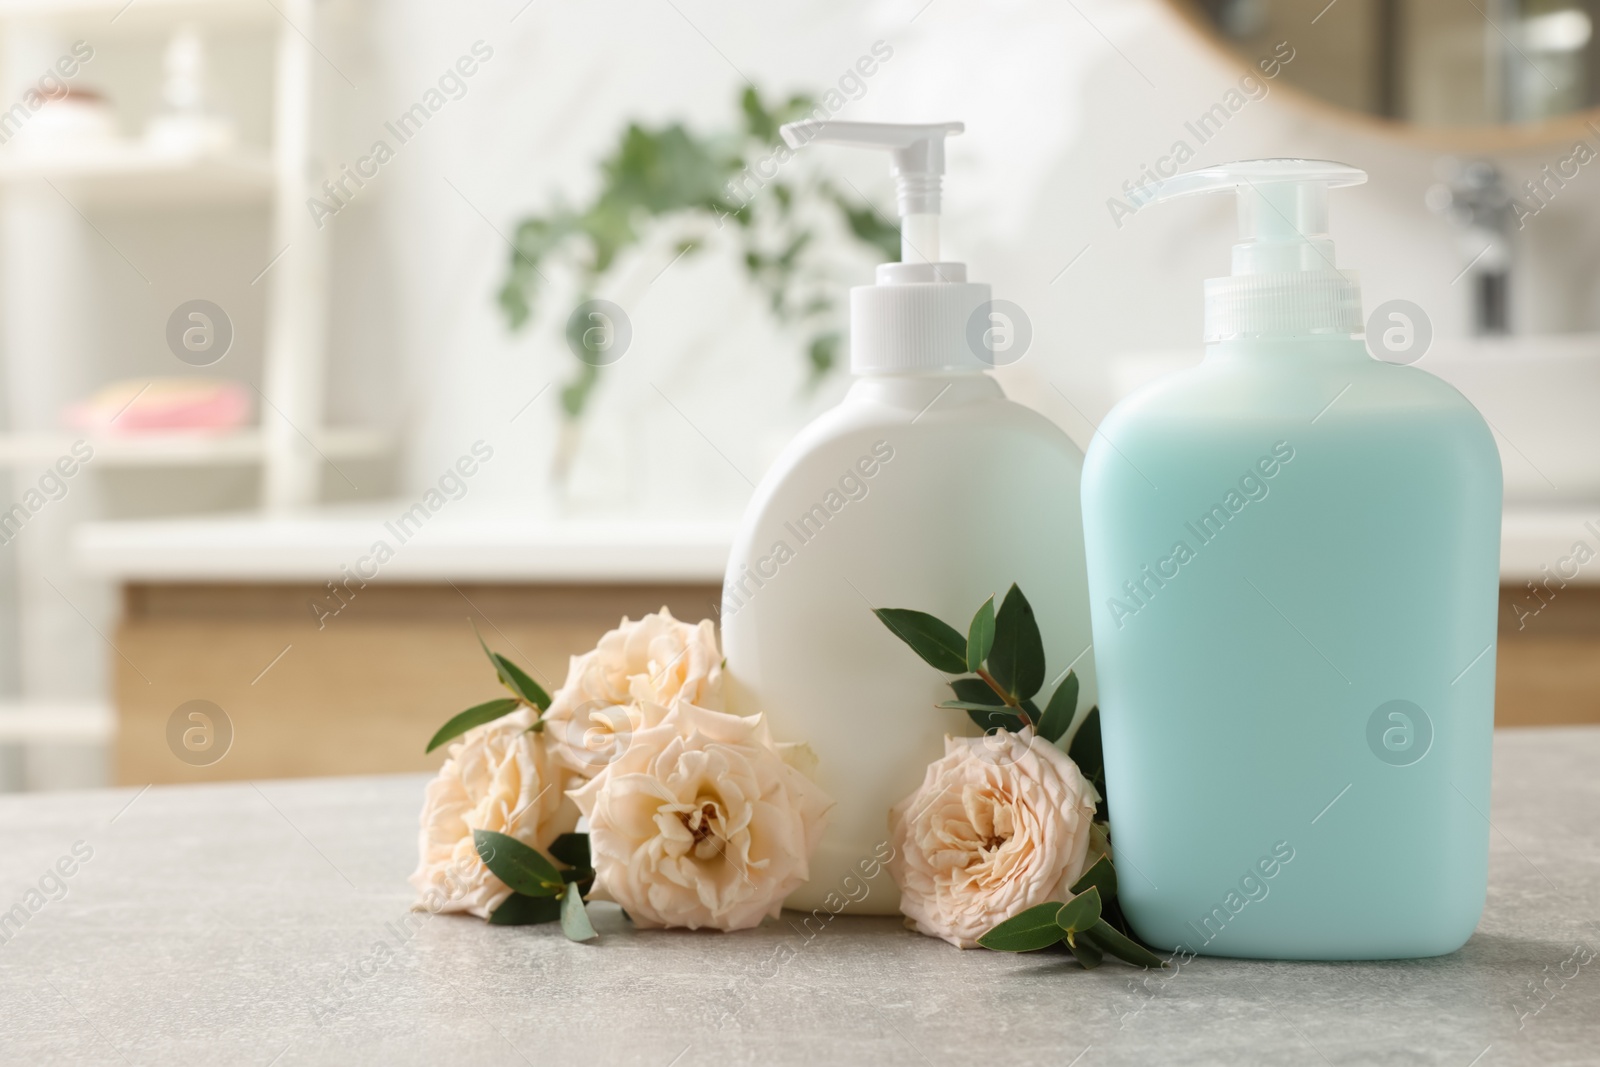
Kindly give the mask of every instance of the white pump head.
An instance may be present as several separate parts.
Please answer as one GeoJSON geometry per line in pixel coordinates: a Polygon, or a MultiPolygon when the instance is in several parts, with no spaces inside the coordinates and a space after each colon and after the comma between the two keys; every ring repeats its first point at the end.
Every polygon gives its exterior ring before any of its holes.
{"type": "Polygon", "coordinates": [[[945,137],[963,132],[963,123],[904,124],[809,120],[784,125],[780,130],[786,143],[796,149],[814,141],[891,151],[901,225],[901,262],[879,264],[875,284],[851,289],[850,349],[852,369],[855,374],[899,374],[980,371],[995,364],[994,355],[970,339],[973,335],[988,338],[987,329],[969,330],[975,315],[981,315],[990,303],[989,285],[967,282],[965,264],[940,261],[939,217],[945,137]]]}
{"type": "Polygon", "coordinates": [[[1237,192],[1241,241],[1233,247],[1232,276],[1205,281],[1206,340],[1323,335],[1353,335],[1362,329],[1359,276],[1336,268],[1333,242],[1328,236],[1328,189],[1364,183],[1367,174],[1357,168],[1326,160],[1268,159],[1235,162],[1181,174],[1135,191],[1135,206],[1201,193],[1231,189],[1237,192]]]}
{"type": "Polygon", "coordinates": [[[921,124],[875,123],[823,120],[806,120],[783,125],[780,131],[787,145],[796,149],[814,141],[887,150],[892,153],[902,237],[902,263],[931,263],[939,261],[939,225],[941,181],[944,170],[944,137],[964,132],[963,122],[921,124]]]}

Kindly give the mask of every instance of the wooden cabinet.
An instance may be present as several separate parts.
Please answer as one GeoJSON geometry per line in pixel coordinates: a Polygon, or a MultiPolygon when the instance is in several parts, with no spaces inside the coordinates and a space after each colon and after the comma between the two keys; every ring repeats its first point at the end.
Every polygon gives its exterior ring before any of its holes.
{"type": "Polygon", "coordinates": [[[712,617],[721,592],[716,585],[576,585],[374,584],[349,592],[340,610],[326,586],[287,584],[160,584],[125,585],[122,618],[115,635],[116,781],[124,785],[412,771],[435,768],[443,756],[423,754],[427,739],[451,714],[503,694],[472,630],[473,622],[490,647],[513,658],[552,692],[565,678],[569,655],[586,651],[625,614],[635,618],[664,606],[686,621],[712,617]],[[169,744],[168,722],[178,708],[197,699],[220,707],[232,729],[231,746],[219,760],[199,767],[178,758],[169,744]]]}
{"type": "Polygon", "coordinates": [[[1563,589],[1551,584],[1534,591],[1525,586],[1502,586],[1497,668],[1496,723],[1500,726],[1600,723],[1600,587],[1570,584],[1563,589]]]}
{"type": "MultiPolygon", "coordinates": [[[[123,784],[414,771],[438,766],[443,754],[422,752],[433,731],[456,711],[502,694],[472,632],[474,623],[492,648],[511,656],[553,692],[565,677],[569,656],[586,651],[625,614],[635,618],[665,605],[681,620],[714,619],[719,590],[715,584],[471,584],[446,582],[376,585],[345,591],[343,600],[312,584],[137,583],[124,586],[124,614],[116,633],[116,780],[123,784]],[[232,743],[222,758],[200,767],[178,759],[169,743],[169,721],[179,707],[194,699],[216,704],[232,727],[232,743]]],[[[1572,586],[1549,596],[1537,614],[1529,615],[1528,592],[1504,588],[1497,670],[1497,726],[1600,723],[1600,589],[1572,586]]]]}

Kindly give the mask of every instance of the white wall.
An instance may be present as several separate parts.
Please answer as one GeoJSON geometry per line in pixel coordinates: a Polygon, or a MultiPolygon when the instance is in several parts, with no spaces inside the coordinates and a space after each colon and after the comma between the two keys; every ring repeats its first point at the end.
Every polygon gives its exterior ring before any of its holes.
{"type": "MultiPolygon", "coordinates": [[[[597,166],[628,120],[728,129],[745,76],[769,95],[827,89],[880,39],[895,50],[840,118],[967,122],[967,133],[950,143],[945,250],[1032,317],[1033,350],[1000,373],[1013,395],[1055,419],[1083,445],[1113,402],[1107,368],[1122,353],[1198,351],[1202,278],[1226,272],[1235,220],[1225,197],[1150,207],[1117,225],[1106,204],[1181,137],[1199,150],[1189,167],[1263,155],[1341,159],[1369,170],[1370,184],[1336,194],[1333,217],[1342,264],[1363,272],[1366,307],[1401,296],[1426,308],[1441,339],[1465,334],[1469,299],[1455,232],[1422,206],[1438,153],[1299,106],[1279,86],[1244,107],[1204,146],[1184,127],[1237,84],[1244,70],[1195,36],[1160,0],[1075,0],[1070,5],[996,0],[806,0],[779,5],[683,0],[453,0],[323,0],[317,45],[320,169],[330,177],[387,139],[397,154],[319,233],[331,251],[329,420],[392,427],[403,440],[398,483],[363,469],[363,491],[414,495],[480,438],[497,453],[472,484],[472,504],[550,516],[579,513],[731,519],[783,442],[845,387],[842,373],[808,394],[798,335],[774,328],[720,234],[702,255],[671,265],[676,228],[626,258],[599,294],[625,306],[634,326],[633,350],[604,374],[565,491],[548,477],[561,429],[555,391],[576,365],[560,338],[573,284],[555,268],[534,329],[511,336],[495,303],[517,218],[593,194],[597,166]],[[494,54],[414,139],[401,146],[385,128],[481,40],[494,54]]],[[[0,277],[17,313],[0,330],[7,357],[0,401],[9,429],[51,426],[61,403],[108,379],[173,372],[161,328],[176,303],[199,296],[222,302],[240,327],[238,351],[212,373],[258,375],[262,267],[274,254],[260,208],[99,215],[92,234],[61,203],[13,198],[4,221],[12,234],[60,228],[47,256],[6,255],[0,277]],[[59,284],[54,305],[34,293],[49,272],[81,277],[81,299],[59,284]]],[[[103,639],[113,612],[108,590],[72,575],[59,525],[90,513],[111,517],[242,506],[256,495],[253,472],[107,474],[59,509],[0,570],[0,695],[78,700],[104,691],[103,639]]],[[[1514,297],[1518,327],[1529,332],[1600,330],[1600,166],[1586,169],[1522,234],[1514,297]]],[[[266,137],[271,46],[242,31],[214,39],[213,98],[238,115],[247,142],[266,137]]],[[[130,135],[152,111],[162,37],[127,31],[131,47],[105,48],[83,79],[110,92],[130,135]]],[[[894,195],[883,159],[817,147],[790,166],[826,168],[891,210],[894,195]]],[[[1569,153],[1563,144],[1502,159],[1516,183],[1569,153]]],[[[871,262],[845,254],[839,287],[870,280],[871,262]]],[[[29,82],[41,61],[9,54],[7,80],[29,82]]],[[[1292,48],[1315,39],[1311,7],[1292,48]]]]}
{"type": "MultiPolygon", "coordinates": [[[[1111,403],[1103,371],[1116,353],[1198,347],[1201,278],[1226,272],[1234,209],[1226,197],[1170,204],[1114,224],[1106,201],[1181,137],[1199,149],[1193,165],[1272,155],[1331,157],[1367,168],[1371,184],[1336,194],[1334,217],[1342,264],[1363,272],[1366,306],[1403,296],[1428,309],[1439,337],[1463,334],[1469,308],[1454,231],[1422,205],[1438,154],[1309,113],[1276,88],[1246,105],[1210,143],[1199,146],[1183,124],[1223,97],[1243,71],[1202,42],[1158,0],[1085,0],[1075,5],[951,0],[739,6],[698,0],[603,0],[574,6],[481,1],[450,6],[373,2],[366,17],[353,14],[338,54],[364,69],[332,147],[334,159],[350,158],[478,38],[496,50],[462,101],[450,103],[331,227],[344,294],[334,304],[336,350],[354,359],[334,404],[352,404],[350,373],[380,392],[399,369],[411,483],[426,483],[477,436],[497,445],[491,491],[505,501],[556,511],[545,476],[556,436],[554,387],[512,425],[509,416],[573,363],[558,340],[565,293],[547,294],[537,329],[511,338],[492,301],[518,214],[586,197],[623,121],[683,119],[701,130],[730,124],[741,71],[766,91],[825,88],[878,38],[896,51],[841,118],[967,121],[968,134],[951,142],[946,194],[948,249],[1033,318],[1034,350],[1003,375],[1015,395],[1052,416],[1082,443],[1111,403]]],[[[647,289],[641,285],[672,256],[665,244],[627,264],[613,293],[635,322],[634,351],[609,372],[596,400],[568,507],[733,514],[778,446],[840,383],[808,402],[800,396],[797,339],[774,331],[725,255],[682,261],[647,289]]],[[[1516,299],[1524,328],[1555,331],[1596,327],[1592,241],[1600,181],[1585,173],[1529,230],[1516,299]]],[[[882,162],[834,150],[818,163],[840,171],[887,210],[893,194],[882,162]]],[[[1527,172],[1562,154],[1554,149],[1504,161],[1527,172]]]]}

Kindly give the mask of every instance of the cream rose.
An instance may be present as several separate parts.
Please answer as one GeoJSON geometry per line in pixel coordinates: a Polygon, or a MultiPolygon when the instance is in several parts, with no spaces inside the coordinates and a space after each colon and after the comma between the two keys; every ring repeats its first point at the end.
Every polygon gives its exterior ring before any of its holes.
{"type": "Polygon", "coordinates": [[[571,795],[589,820],[591,856],[597,872],[595,897],[618,902],[641,928],[678,927],[735,930],[757,926],[765,916],[777,916],[785,897],[809,876],[809,858],[820,839],[831,800],[777,751],[760,716],[739,717],[703,708],[681,699],[653,726],[638,731],[616,760],[571,795]]]}
{"type": "Polygon", "coordinates": [[[1098,793],[1069,758],[1026,728],[1016,733],[1001,731],[981,738],[946,738],[946,755],[930,765],[921,787],[890,811],[889,822],[896,858],[887,864],[902,893],[901,909],[919,931],[963,948],[977,947],[977,939],[997,924],[1028,908],[1052,899],[1065,900],[1085,867],[1098,793]]]}
{"type": "Polygon", "coordinates": [[[722,697],[722,659],[712,621],[706,620],[694,625],[677,621],[665,607],[634,622],[624,618],[619,628],[607,632],[593,651],[571,659],[565,684],[555,693],[545,717],[554,750],[565,766],[587,779],[623,752],[633,733],[656,726],[667,708],[680,698],[700,707],[720,709],[722,697]]]}
{"type": "Polygon", "coordinates": [[[543,734],[529,731],[534,719],[532,710],[526,707],[470,731],[448,748],[448,758],[426,790],[419,839],[419,866],[409,880],[420,894],[417,907],[431,911],[467,912],[486,919],[512,891],[486,868],[477,855],[472,831],[480,829],[502,832],[540,850],[576,825],[577,811],[563,791],[569,777],[550,752],[543,734]]]}

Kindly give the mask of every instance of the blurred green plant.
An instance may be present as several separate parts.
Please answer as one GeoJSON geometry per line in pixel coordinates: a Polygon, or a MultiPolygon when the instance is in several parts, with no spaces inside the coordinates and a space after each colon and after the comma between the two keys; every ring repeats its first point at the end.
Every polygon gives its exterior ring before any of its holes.
{"type": "MultiPolygon", "coordinates": [[[[539,287],[549,280],[540,269],[562,255],[577,276],[578,302],[587,301],[626,251],[646,240],[659,224],[669,219],[734,224],[743,267],[777,321],[802,332],[811,385],[827,375],[838,362],[844,339],[843,311],[816,248],[825,217],[833,213],[854,240],[887,262],[899,259],[899,225],[864,201],[847,195],[827,180],[804,175],[758,178],[756,164],[772,159],[781,143],[779,126],[812,113],[816,101],[802,93],[770,106],[749,86],[739,96],[741,125],[734,130],[700,137],[678,122],[655,129],[631,122],[612,153],[600,163],[601,184],[592,202],[580,209],[560,206],[517,223],[508,273],[497,298],[514,332],[533,321],[539,287]]],[[[571,421],[580,418],[600,377],[597,364],[583,360],[560,392],[561,407],[571,421]]],[[[675,247],[680,256],[694,255],[704,244],[704,236],[681,239],[675,247]]],[[[569,336],[569,347],[579,352],[583,341],[569,336]]]]}

